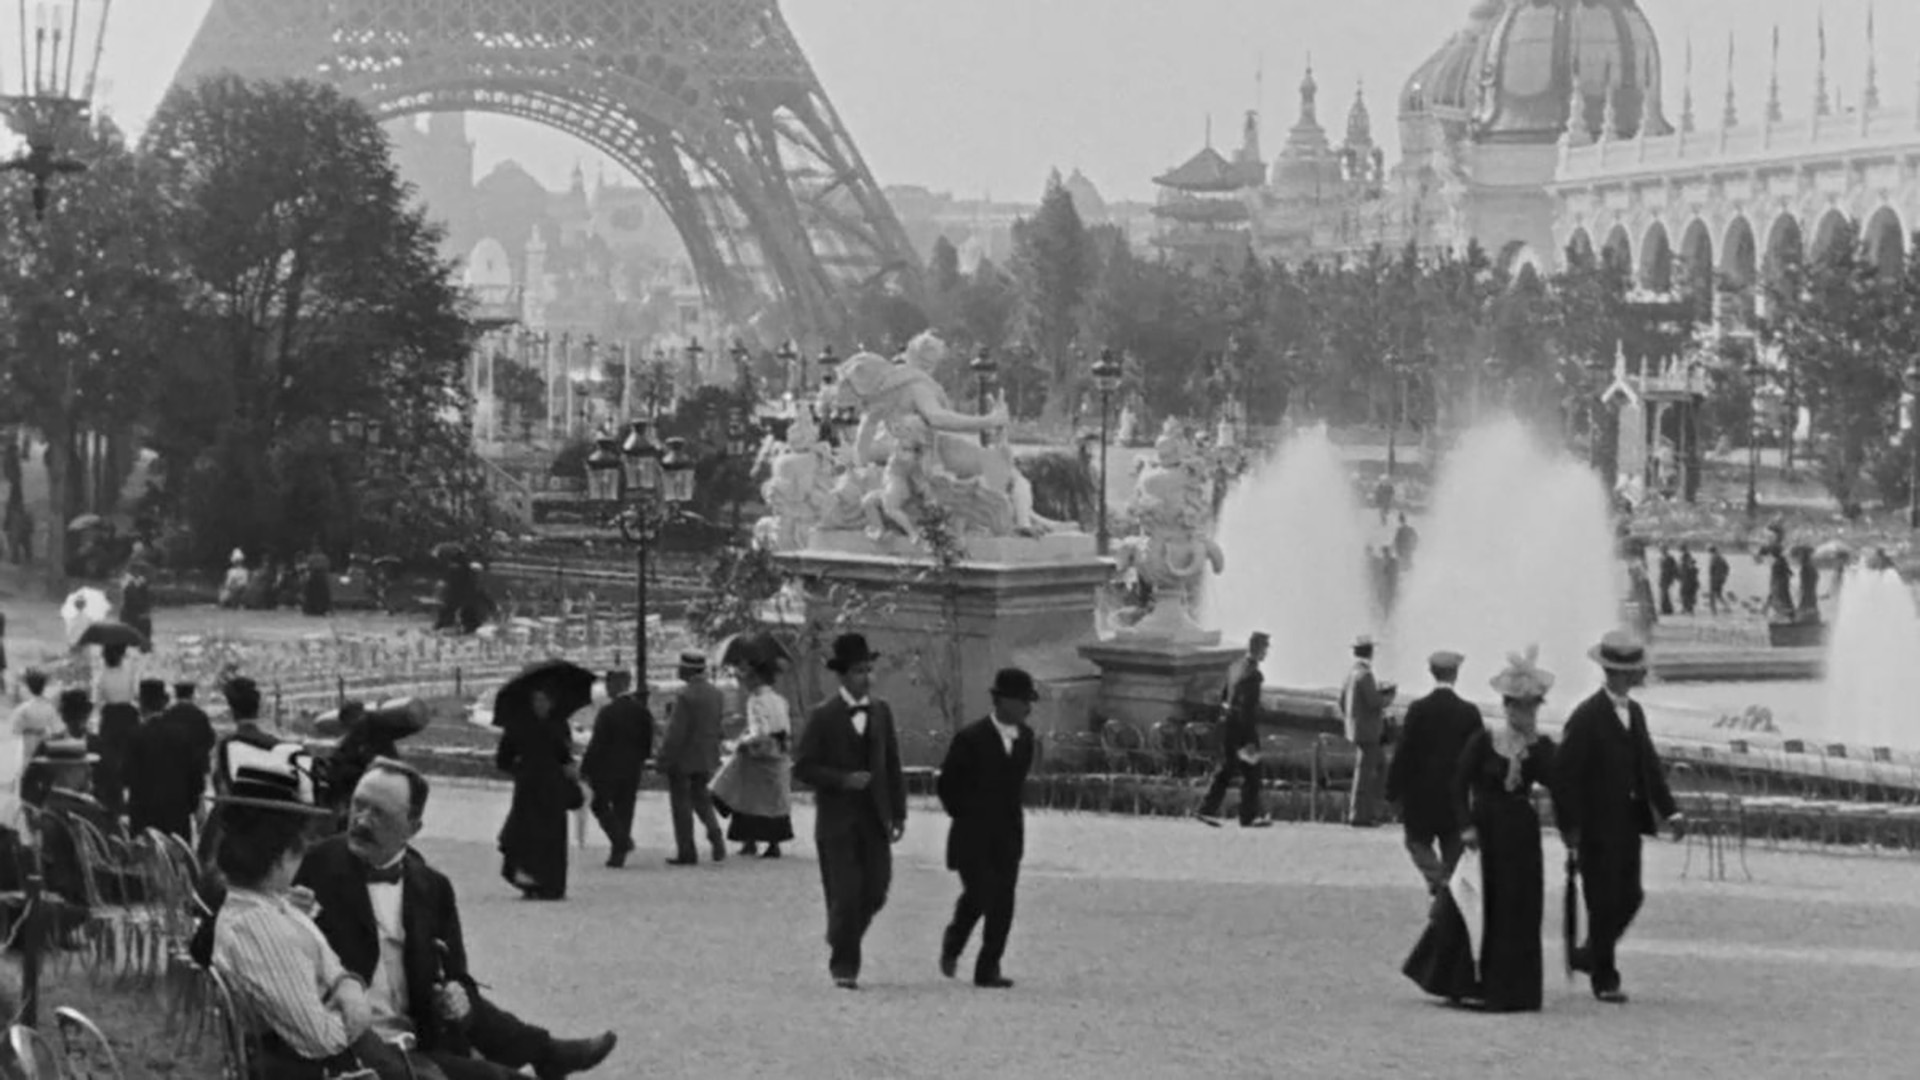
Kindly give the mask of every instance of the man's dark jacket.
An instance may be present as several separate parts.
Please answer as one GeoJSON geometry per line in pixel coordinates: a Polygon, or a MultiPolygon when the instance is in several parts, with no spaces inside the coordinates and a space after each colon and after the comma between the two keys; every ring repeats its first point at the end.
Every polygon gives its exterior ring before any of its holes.
{"type": "Polygon", "coordinates": [[[1622,726],[1610,697],[1603,689],[1580,704],[1568,717],[1554,761],[1553,798],[1557,828],[1565,835],[1578,835],[1583,844],[1604,844],[1610,839],[1656,834],[1658,823],[1674,815],[1677,808],[1650,737],[1643,710],[1638,702],[1630,702],[1630,722],[1622,726]]]}
{"type": "Polygon", "coordinates": [[[1470,738],[1486,729],[1481,713],[1475,705],[1459,697],[1451,687],[1442,686],[1407,706],[1402,736],[1388,769],[1386,799],[1400,805],[1402,822],[1408,829],[1439,836],[1460,831],[1467,823],[1457,821],[1453,789],[1460,760],[1470,738]]]}
{"type": "MultiPolygon", "coordinates": [[[[402,899],[401,910],[405,936],[404,963],[408,999],[406,1010],[423,1050],[445,1049],[458,1037],[441,1022],[435,1003],[436,988],[445,981],[461,982],[472,998],[479,991],[468,975],[467,960],[455,893],[449,880],[410,848],[403,857],[402,899]]],[[[344,836],[334,836],[313,847],[304,858],[294,883],[311,889],[320,908],[316,922],[347,971],[370,981],[380,958],[379,930],[368,889],[366,864],[351,852],[344,836]]]]}
{"type": "Polygon", "coordinates": [[[594,788],[608,790],[632,787],[640,782],[646,760],[653,754],[654,720],[646,705],[633,694],[622,694],[601,708],[596,715],[590,740],[581,761],[581,774],[594,788]]]}
{"type": "Polygon", "coordinates": [[[1024,785],[1032,763],[1034,742],[1031,730],[1021,727],[1010,755],[992,719],[982,719],[964,727],[952,738],[935,786],[943,808],[952,819],[946,847],[947,868],[954,870],[976,865],[1017,866],[1024,853],[1024,785]]]}
{"type": "Polygon", "coordinates": [[[1230,755],[1245,747],[1260,748],[1258,722],[1264,676],[1250,656],[1243,656],[1229,668],[1222,707],[1223,753],[1230,755]]]}

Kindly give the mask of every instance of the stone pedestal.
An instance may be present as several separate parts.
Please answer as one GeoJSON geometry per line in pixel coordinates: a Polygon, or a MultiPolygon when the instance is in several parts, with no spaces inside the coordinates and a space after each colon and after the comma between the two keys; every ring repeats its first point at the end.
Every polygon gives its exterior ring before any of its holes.
{"type": "Polygon", "coordinates": [[[1126,721],[1144,731],[1165,720],[1186,721],[1206,716],[1220,701],[1227,670],[1245,648],[1194,645],[1136,640],[1113,640],[1082,645],[1077,651],[1101,671],[1097,710],[1102,717],[1126,721]]]}
{"type": "Polygon", "coordinates": [[[1016,665],[1033,673],[1043,692],[1031,721],[1038,733],[1085,729],[1098,671],[1074,650],[1094,636],[1096,593],[1111,575],[1111,563],[1095,555],[1093,539],[1082,534],[1060,534],[1037,538],[968,538],[965,561],[944,571],[921,549],[893,536],[874,541],[860,533],[815,531],[808,549],[778,554],[778,564],[801,583],[807,623],[815,629],[820,655],[799,658],[800,664],[819,665],[834,634],[860,631],[882,657],[875,670],[875,694],[892,703],[908,765],[936,765],[948,732],[987,713],[993,671],[1016,665]]]}

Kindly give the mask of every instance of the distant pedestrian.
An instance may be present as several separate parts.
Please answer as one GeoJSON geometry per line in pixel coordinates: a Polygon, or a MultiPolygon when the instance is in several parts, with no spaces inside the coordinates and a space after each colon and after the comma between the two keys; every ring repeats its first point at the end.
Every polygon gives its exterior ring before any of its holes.
{"type": "Polygon", "coordinates": [[[667,864],[686,867],[698,863],[693,830],[696,815],[705,829],[714,863],[727,857],[724,834],[714,809],[709,784],[719,767],[723,703],[721,692],[708,681],[706,655],[696,651],[682,652],[678,672],[683,685],[667,706],[667,728],[658,751],[657,766],[667,777],[676,853],[667,864]]]}
{"type": "Polygon", "coordinates": [[[984,919],[983,937],[972,975],[975,987],[1009,989],[1013,984],[1001,966],[1014,915],[1019,871],[1024,853],[1024,788],[1034,755],[1034,738],[1026,722],[1038,696],[1032,676],[1021,668],[999,670],[990,689],[991,711],[986,718],[973,722],[955,734],[938,775],[937,795],[952,821],[946,847],[947,868],[959,874],[963,891],[943,936],[939,963],[943,975],[952,978],[976,923],[984,919]]]}
{"type": "Polygon", "coordinates": [[[1415,553],[1419,538],[1417,531],[1409,523],[1406,514],[1403,512],[1398,515],[1398,525],[1394,534],[1393,545],[1394,551],[1402,572],[1411,572],[1415,553]]]}
{"type": "Polygon", "coordinates": [[[1722,606],[1727,604],[1726,588],[1730,574],[1730,566],[1716,545],[1708,545],[1708,599],[1710,611],[1716,615],[1720,613],[1722,606]]]}
{"type": "Polygon", "coordinates": [[[120,621],[140,634],[142,640],[138,650],[143,654],[151,654],[153,627],[152,616],[153,606],[151,588],[148,578],[150,570],[144,561],[136,557],[129,564],[121,584],[120,621]]]}
{"type": "Polygon", "coordinates": [[[329,560],[316,544],[306,560],[301,588],[301,607],[303,614],[310,616],[326,616],[332,613],[332,586],[329,560]]]}
{"type": "Polygon", "coordinates": [[[1673,616],[1675,612],[1671,590],[1679,583],[1680,574],[1679,565],[1668,545],[1662,544],[1659,549],[1658,574],[1659,604],[1659,613],[1663,616],[1673,616]]]}
{"type": "Polygon", "coordinates": [[[620,869],[633,849],[632,824],[638,790],[646,762],[652,754],[654,719],[647,707],[644,692],[632,693],[632,676],[624,670],[608,671],[604,682],[611,700],[598,710],[581,765],[581,773],[592,791],[590,809],[609,841],[610,851],[606,866],[620,869]]]}
{"type": "Polygon", "coordinates": [[[1798,621],[1810,623],[1820,623],[1819,604],[1819,570],[1814,564],[1812,547],[1803,545],[1797,549],[1799,597],[1796,615],[1798,621]]]}
{"type": "Polygon", "coordinates": [[[140,726],[141,714],[137,704],[138,684],[134,669],[127,661],[127,647],[123,644],[102,646],[101,667],[95,670],[91,696],[98,706],[98,752],[101,759],[95,769],[93,794],[111,816],[119,817],[125,809],[126,773],[135,734],[140,726]]]}
{"type": "Polygon", "coordinates": [[[1238,814],[1242,827],[1263,827],[1272,824],[1261,815],[1262,769],[1258,720],[1263,679],[1260,666],[1267,654],[1271,637],[1262,631],[1251,634],[1246,654],[1229,667],[1222,693],[1220,729],[1222,735],[1219,768],[1196,813],[1200,821],[1216,827],[1227,790],[1237,778],[1242,783],[1238,814]]]}
{"type": "Polygon", "coordinates": [[[1691,616],[1695,615],[1700,586],[1700,569],[1688,545],[1683,543],[1680,547],[1679,570],[1679,582],[1681,602],[1681,610],[1684,615],[1691,616]]]}
{"type": "Polygon", "coordinates": [[[1379,825],[1384,797],[1386,762],[1386,711],[1396,692],[1393,684],[1377,680],[1372,668],[1374,644],[1370,636],[1362,635],[1355,640],[1352,649],[1355,661],[1342,690],[1340,701],[1346,736],[1358,752],[1348,811],[1348,824],[1357,827],[1373,827],[1379,825]]]}

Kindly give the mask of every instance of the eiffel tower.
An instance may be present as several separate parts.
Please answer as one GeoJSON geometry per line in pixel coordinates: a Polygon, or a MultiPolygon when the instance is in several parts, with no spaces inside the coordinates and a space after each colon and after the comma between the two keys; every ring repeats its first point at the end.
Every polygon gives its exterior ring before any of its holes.
{"type": "Polygon", "coordinates": [[[327,82],[369,106],[382,121],[426,112],[484,112],[532,120],[581,139],[640,178],[676,223],[708,299],[736,325],[765,325],[777,335],[830,340],[845,332],[848,288],[884,282],[919,296],[920,274],[908,238],[849,136],[779,10],[778,0],[215,0],[174,78],[177,85],[224,71],[255,78],[307,77],[327,82]]]}

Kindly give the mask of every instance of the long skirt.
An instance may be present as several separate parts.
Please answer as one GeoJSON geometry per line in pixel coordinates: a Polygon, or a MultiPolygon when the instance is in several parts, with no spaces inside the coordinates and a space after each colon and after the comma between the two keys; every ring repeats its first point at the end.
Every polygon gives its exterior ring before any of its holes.
{"type": "Polygon", "coordinates": [[[1544,905],[1543,860],[1538,819],[1529,805],[1493,807],[1493,813],[1475,816],[1482,847],[1484,926],[1477,972],[1465,922],[1448,889],[1441,891],[1432,904],[1428,926],[1403,965],[1403,973],[1428,993],[1454,1001],[1478,1001],[1490,1012],[1538,1011],[1542,1005],[1543,977],[1541,930],[1544,905]]]}
{"type": "Polygon", "coordinates": [[[566,893],[569,849],[568,825],[570,814],[565,808],[553,777],[517,777],[508,815],[497,844],[502,857],[502,878],[534,898],[561,899],[566,893]]]}
{"type": "Polygon", "coordinates": [[[731,816],[727,839],[742,843],[780,843],[794,838],[790,812],[791,761],[784,755],[763,755],[737,750],[710,785],[716,806],[731,816]]]}

